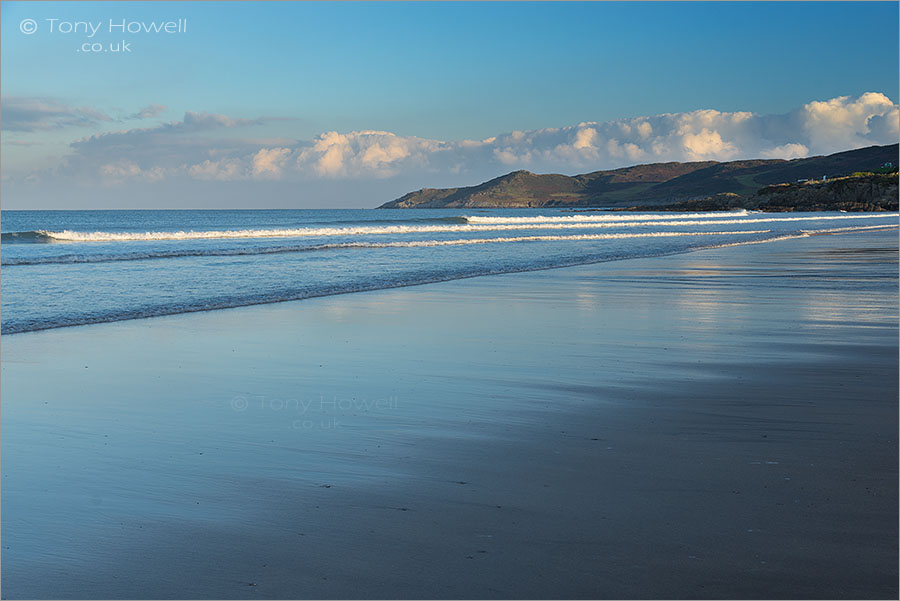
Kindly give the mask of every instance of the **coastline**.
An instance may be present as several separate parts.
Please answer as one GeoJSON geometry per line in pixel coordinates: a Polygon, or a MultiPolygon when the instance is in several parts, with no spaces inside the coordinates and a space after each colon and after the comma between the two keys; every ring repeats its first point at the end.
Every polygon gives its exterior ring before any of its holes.
{"type": "Polygon", "coordinates": [[[150,597],[273,598],[451,597],[676,598],[897,597],[897,232],[868,231],[478,278],[260,306],[19,334],[5,340],[3,372],[3,598],[150,597]]]}

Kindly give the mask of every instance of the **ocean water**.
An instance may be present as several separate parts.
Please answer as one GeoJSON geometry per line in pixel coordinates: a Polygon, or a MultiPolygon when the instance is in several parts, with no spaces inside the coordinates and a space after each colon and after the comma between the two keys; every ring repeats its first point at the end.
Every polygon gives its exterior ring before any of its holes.
{"type": "Polygon", "coordinates": [[[722,213],[624,213],[539,209],[517,210],[197,210],[123,211],[3,211],[2,216],[2,334],[11,334],[61,327],[267,303],[503,273],[686,252],[716,246],[755,243],[820,233],[898,226],[898,213],[806,213],[766,214],[741,211],[722,213]]]}

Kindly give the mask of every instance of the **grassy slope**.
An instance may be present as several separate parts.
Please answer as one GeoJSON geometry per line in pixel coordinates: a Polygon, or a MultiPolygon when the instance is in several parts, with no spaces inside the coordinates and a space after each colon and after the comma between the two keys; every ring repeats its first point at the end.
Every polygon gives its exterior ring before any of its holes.
{"type": "Polygon", "coordinates": [[[571,177],[557,174],[538,175],[525,171],[517,171],[472,187],[448,189],[423,189],[386,204],[379,208],[442,208],[567,206],[576,207],[617,207],[661,205],[722,194],[736,194],[742,197],[752,197],[759,189],[770,185],[802,179],[818,179],[825,175],[831,177],[869,170],[889,161],[896,164],[898,159],[898,144],[887,146],[875,146],[826,156],[789,160],[750,160],[726,162],[665,163],[642,165],[609,171],[600,171],[571,177]]]}

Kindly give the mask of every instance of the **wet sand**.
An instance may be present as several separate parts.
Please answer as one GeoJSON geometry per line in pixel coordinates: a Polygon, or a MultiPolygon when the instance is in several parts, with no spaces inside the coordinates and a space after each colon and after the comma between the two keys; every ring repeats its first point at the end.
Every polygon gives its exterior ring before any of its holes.
{"type": "Polygon", "coordinates": [[[897,231],[809,238],[538,272],[497,276],[248,308],[4,336],[2,386],[2,597],[22,598],[896,598],[898,593],[898,342],[897,231]]]}

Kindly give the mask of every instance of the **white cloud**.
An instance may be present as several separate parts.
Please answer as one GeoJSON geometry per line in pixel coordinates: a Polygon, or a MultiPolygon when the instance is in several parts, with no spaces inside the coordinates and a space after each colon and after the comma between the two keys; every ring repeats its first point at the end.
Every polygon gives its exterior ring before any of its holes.
{"type": "Polygon", "coordinates": [[[813,101],[804,106],[805,127],[809,134],[810,142],[815,146],[828,146],[839,144],[862,145],[873,134],[872,125],[890,128],[891,122],[896,123],[897,106],[884,94],[869,92],[853,100],[847,96],[838,97],[827,101],[813,101]],[[886,121],[872,120],[887,117],[886,121]]]}
{"type": "Polygon", "coordinates": [[[252,157],[252,173],[258,177],[267,177],[278,178],[281,174],[282,168],[292,152],[289,148],[278,148],[268,149],[262,148],[252,157]]]}
{"type": "MultiPolygon", "coordinates": [[[[206,160],[201,163],[192,165],[186,167],[187,174],[194,179],[205,180],[231,181],[244,179],[248,176],[243,160],[226,158],[218,161],[206,160]]],[[[170,172],[173,175],[180,174],[181,169],[175,169],[170,172]]]]}
{"type": "Polygon", "coordinates": [[[760,158],[777,158],[784,159],[803,158],[809,156],[809,150],[805,145],[796,143],[790,143],[761,151],[760,158]]]}
{"type": "MultiPolygon", "coordinates": [[[[605,122],[583,122],[574,126],[510,132],[479,140],[443,141],[371,130],[323,133],[311,140],[271,139],[246,137],[222,138],[221,132],[263,124],[267,119],[241,119],[200,112],[186,112],[182,120],[149,127],[97,134],[71,143],[72,154],[52,174],[122,183],[127,180],[156,181],[168,178],[185,178],[203,181],[275,180],[288,181],[394,181],[432,187],[442,180],[476,183],[515,169],[573,174],[650,162],[713,160],[722,161],[743,158],[793,158],[837,152],[869,145],[896,143],[900,134],[899,107],[883,94],[867,93],[855,98],[845,96],[807,104],[787,114],[775,115],[707,110],[644,116],[605,122]]],[[[88,119],[89,112],[83,110],[79,118],[88,119]]]]}
{"type": "Polygon", "coordinates": [[[704,127],[698,133],[686,132],[682,134],[682,147],[687,158],[694,161],[731,159],[739,153],[738,149],[731,143],[723,140],[721,134],[717,131],[704,127]]]}
{"type": "Polygon", "coordinates": [[[593,148],[593,140],[597,137],[597,132],[594,128],[586,127],[588,128],[579,129],[575,136],[575,140],[573,144],[573,148],[581,150],[584,149],[593,148]]]}
{"type": "Polygon", "coordinates": [[[627,143],[623,145],[626,155],[631,161],[636,161],[644,159],[646,155],[645,151],[640,148],[637,144],[631,143],[627,143]]]}
{"type": "Polygon", "coordinates": [[[649,138],[653,131],[653,129],[649,122],[645,121],[639,121],[635,126],[641,138],[645,140],[649,138]]]}
{"type": "Polygon", "coordinates": [[[401,170],[427,167],[428,163],[448,147],[447,143],[414,137],[402,137],[385,131],[361,131],[344,134],[331,132],[322,134],[306,147],[298,149],[295,167],[300,174],[314,174],[325,177],[364,177],[385,178],[397,175],[401,170]]]}

